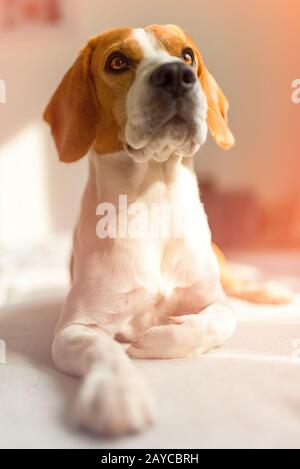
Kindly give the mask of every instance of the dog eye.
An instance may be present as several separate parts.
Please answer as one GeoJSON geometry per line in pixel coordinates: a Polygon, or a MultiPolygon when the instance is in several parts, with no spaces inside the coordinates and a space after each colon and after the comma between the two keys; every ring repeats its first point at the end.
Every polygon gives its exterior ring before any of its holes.
{"type": "Polygon", "coordinates": [[[195,60],[193,50],[189,48],[184,48],[182,52],[182,57],[185,62],[189,65],[193,65],[195,60]]]}
{"type": "Polygon", "coordinates": [[[111,72],[118,73],[126,71],[129,67],[129,65],[130,65],[128,60],[123,54],[119,53],[114,53],[109,56],[105,67],[106,71],[111,72]]]}

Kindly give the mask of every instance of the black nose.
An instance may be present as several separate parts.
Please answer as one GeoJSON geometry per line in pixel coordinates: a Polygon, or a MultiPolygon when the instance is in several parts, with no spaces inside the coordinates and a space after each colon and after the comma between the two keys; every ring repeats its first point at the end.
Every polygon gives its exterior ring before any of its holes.
{"type": "Polygon", "coordinates": [[[158,87],[163,89],[174,97],[178,97],[189,91],[193,86],[196,81],[196,76],[191,66],[181,62],[172,62],[170,63],[162,64],[154,70],[150,77],[150,81],[153,86],[158,87]]]}

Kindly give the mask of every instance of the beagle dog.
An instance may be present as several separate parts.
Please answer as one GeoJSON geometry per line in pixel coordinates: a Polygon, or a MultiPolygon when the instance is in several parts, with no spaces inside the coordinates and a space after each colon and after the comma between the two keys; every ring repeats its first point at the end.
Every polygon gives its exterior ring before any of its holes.
{"type": "MultiPolygon", "coordinates": [[[[74,410],[74,418],[79,425],[89,430],[108,435],[118,435],[142,430],[153,421],[155,413],[151,395],[130,358],[179,358],[199,355],[223,343],[234,333],[236,326],[235,316],[227,301],[223,287],[234,295],[263,301],[271,297],[234,278],[229,270],[221,252],[213,245],[204,209],[199,196],[196,176],[193,167],[193,157],[206,140],[208,130],[217,144],[224,149],[229,149],[235,142],[227,123],[228,102],[221,89],[204,64],[202,56],[191,38],[175,25],[152,25],[142,29],[112,29],[92,38],[82,50],[75,63],[67,73],[46,108],[44,118],[50,124],[60,160],[69,164],[89,154],[89,176],[74,237],[72,264],[72,287],[65,302],[56,330],[52,350],[53,361],[59,370],[82,379],[74,410]],[[162,236],[120,234],[119,225],[135,219],[133,211],[129,210],[138,203],[148,210],[152,204],[165,204],[183,208],[185,228],[179,236],[173,236],[170,218],[164,218],[166,230],[162,236]],[[102,207],[117,207],[113,219],[116,225],[103,236],[96,229],[102,207]],[[120,213],[119,200],[121,195],[127,197],[128,211],[120,213]]],[[[274,301],[285,301],[284,294],[274,301]]]]}

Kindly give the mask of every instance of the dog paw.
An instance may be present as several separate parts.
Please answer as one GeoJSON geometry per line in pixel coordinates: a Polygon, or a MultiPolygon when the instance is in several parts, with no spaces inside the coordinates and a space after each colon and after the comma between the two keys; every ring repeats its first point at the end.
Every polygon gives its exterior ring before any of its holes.
{"type": "Polygon", "coordinates": [[[154,326],[148,329],[130,345],[127,351],[132,358],[146,359],[144,358],[181,358],[197,356],[206,352],[220,345],[233,335],[236,328],[236,321],[233,312],[228,306],[221,304],[214,304],[205,308],[197,314],[193,314],[173,317],[169,317],[169,324],[166,325],[154,326]]]}
{"type": "Polygon", "coordinates": [[[78,394],[74,409],[74,423],[78,426],[92,432],[101,434],[107,436],[119,436],[141,431],[151,425],[155,419],[154,405],[146,385],[141,378],[136,372],[106,369],[98,368],[91,370],[89,374],[85,377],[78,394]]]}
{"type": "Polygon", "coordinates": [[[195,347],[193,334],[191,328],[184,325],[180,325],[176,323],[171,323],[171,324],[155,326],[149,328],[139,337],[133,341],[127,351],[127,352],[131,358],[142,359],[150,358],[155,359],[184,358],[188,356],[191,349],[194,345],[195,347]]]}

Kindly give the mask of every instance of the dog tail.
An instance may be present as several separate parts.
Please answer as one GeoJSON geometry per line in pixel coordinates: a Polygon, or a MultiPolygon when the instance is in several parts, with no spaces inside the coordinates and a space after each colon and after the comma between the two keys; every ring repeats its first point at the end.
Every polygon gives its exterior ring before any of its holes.
{"type": "Polygon", "coordinates": [[[241,278],[232,268],[229,263],[224,254],[218,246],[213,243],[213,248],[219,263],[221,275],[221,283],[227,295],[233,297],[248,301],[253,303],[262,304],[279,305],[288,303],[292,301],[294,295],[291,289],[286,285],[276,282],[267,282],[241,278]]]}

